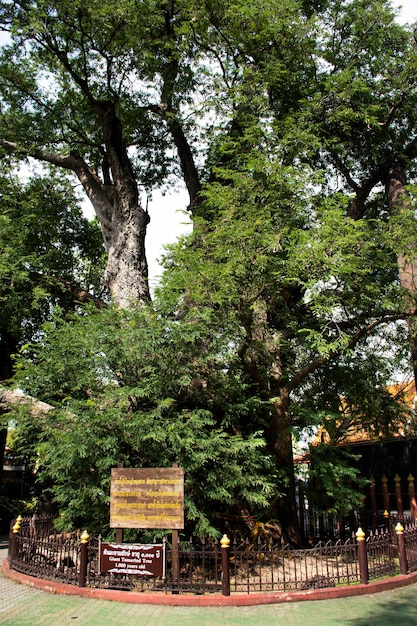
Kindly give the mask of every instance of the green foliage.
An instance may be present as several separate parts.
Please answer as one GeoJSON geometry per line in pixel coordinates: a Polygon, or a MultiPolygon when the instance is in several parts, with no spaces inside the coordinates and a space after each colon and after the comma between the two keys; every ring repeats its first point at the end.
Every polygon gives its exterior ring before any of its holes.
{"type": "Polygon", "coordinates": [[[20,385],[38,397],[54,401],[57,410],[37,418],[20,418],[20,437],[24,439],[37,430],[36,442],[27,441],[38,457],[39,476],[49,484],[64,516],[63,521],[67,526],[93,525],[102,530],[108,525],[108,512],[110,469],[120,463],[127,467],[169,467],[176,461],[185,469],[186,509],[188,529],[198,533],[215,534],[222,523],[217,517],[238,502],[249,510],[264,508],[278,487],[272,462],[265,450],[265,443],[260,432],[243,433],[241,427],[246,420],[256,422],[256,413],[260,404],[251,397],[241,379],[239,371],[231,368],[227,350],[222,357],[218,351],[219,337],[214,342],[203,318],[184,325],[161,318],[155,311],[142,308],[125,312],[112,309],[100,312],[92,311],[64,322],[59,320],[45,328],[45,338],[31,349],[33,360],[20,362],[17,379],[20,385]]]}
{"type": "Polygon", "coordinates": [[[346,449],[322,444],[310,447],[310,457],[309,482],[307,492],[307,496],[310,506],[319,513],[325,513],[329,511],[335,512],[340,519],[352,512],[359,510],[363,504],[360,489],[367,484],[367,480],[360,476],[354,464],[357,458],[346,449]]]}
{"type": "MultiPolygon", "coordinates": [[[[172,304],[176,297],[182,319],[192,319],[197,310],[207,307],[211,315],[230,337],[229,349],[233,352],[254,397],[270,400],[271,413],[263,413],[262,428],[267,437],[275,409],[281,424],[284,419],[280,411],[285,383],[291,388],[291,421],[286,428],[294,427],[302,440],[321,425],[330,433],[332,445],[344,439],[347,432],[364,432],[374,438],[387,437],[403,428],[409,417],[408,409],[388,393],[386,385],[409,366],[404,358],[408,343],[404,326],[396,320],[403,318],[408,296],[404,299],[397,281],[396,254],[398,242],[392,236],[392,228],[385,221],[352,219],[346,216],[348,198],[340,192],[327,197],[316,195],[307,198],[303,192],[318,182],[316,173],[275,164],[259,151],[252,160],[249,154],[239,170],[222,168],[223,184],[216,182],[205,190],[209,211],[215,211],[216,219],[202,221],[190,239],[184,240],[167,255],[162,295],[172,304]]],[[[341,516],[360,505],[360,480],[354,458],[336,448],[324,445],[315,451],[311,474],[311,504],[324,511],[332,507],[341,516]]]]}
{"type": "Polygon", "coordinates": [[[58,305],[65,309],[73,308],[73,298],[65,287],[65,281],[82,284],[93,293],[101,294],[101,275],[104,259],[101,235],[95,223],[88,222],[83,216],[69,180],[62,177],[33,177],[25,184],[20,184],[15,176],[4,173],[0,179],[0,332],[2,346],[3,378],[10,374],[6,366],[11,353],[26,341],[30,341],[40,329],[42,323],[49,318],[53,307],[58,305]]]}
{"type": "MultiPolygon", "coordinates": [[[[401,163],[415,177],[416,55],[413,31],[396,23],[390,4],[384,0],[340,0],[333,2],[256,1],[159,3],[124,0],[116,5],[64,0],[33,5],[0,3],[2,23],[10,26],[14,39],[1,55],[2,124],[24,154],[29,148],[77,151],[106,185],[121,183],[107,180],[102,134],[97,121],[100,101],[112,103],[130,161],[128,175],[149,190],[180,171],[187,185],[199,189],[192,198],[196,229],[166,254],[166,273],[152,309],[94,313],[88,310],[44,326],[37,342],[23,349],[25,360],[17,362],[17,383],[38,397],[54,403],[57,410],[36,421],[33,448],[70,525],[95,517],[98,526],[106,523],[109,469],[120,461],[127,466],[168,466],[176,460],[187,470],[187,517],[198,531],[216,532],[216,508],[237,504],[262,510],[293,482],[291,433],[325,425],[334,444],[347,432],[340,422],[387,436],[404,421],[404,412],[387,395],[386,384],[404,364],[405,336],[403,329],[415,307],[415,292],[400,287],[398,262],[401,255],[415,264],[415,214],[412,188],[407,208],[395,212],[382,191],[391,168],[401,163]],[[173,158],[173,144],[181,153],[173,158]]],[[[345,481],[358,478],[347,457],[321,447],[316,450],[314,477],[325,497],[317,503],[323,510],[333,505],[341,513],[358,500],[345,481]]],[[[30,306],[33,311],[48,301],[41,290],[33,290],[30,306]]],[[[28,248],[31,262],[34,252],[25,240],[18,255],[20,263],[28,248]]],[[[48,249],[46,259],[55,265],[55,248],[48,249]]],[[[64,265],[79,271],[67,255],[64,265]]]]}
{"type": "Polygon", "coordinates": [[[132,170],[140,183],[150,190],[164,182],[177,168],[167,151],[172,149],[172,141],[166,132],[165,123],[151,110],[166,99],[161,91],[161,79],[173,72],[173,79],[178,95],[173,103],[176,111],[178,103],[185,101],[196,82],[188,69],[191,63],[189,33],[174,4],[143,0],[138,4],[131,0],[121,0],[116,7],[110,2],[93,2],[87,6],[81,1],[49,1],[11,6],[8,2],[0,2],[0,23],[11,35],[11,40],[2,47],[0,90],[2,102],[2,127],[7,137],[17,143],[22,151],[37,147],[60,153],[70,150],[80,155],[102,176],[106,157],[103,147],[103,138],[95,104],[106,101],[116,106],[118,118],[123,128],[124,142],[131,147],[132,170]],[[173,66],[180,59],[181,67],[177,78],[173,66]]]}
{"type": "Polygon", "coordinates": [[[347,444],[350,436],[360,433],[363,438],[369,437],[370,440],[389,439],[400,432],[409,435],[415,435],[415,422],[412,409],[409,402],[400,389],[389,388],[389,382],[396,379],[398,373],[407,370],[407,332],[404,326],[389,325],[384,332],[380,331],[377,338],[371,338],[353,352],[343,358],[337,359],[304,382],[297,392],[297,402],[293,406],[293,418],[295,427],[302,433],[305,428],[312,436],[318,428],[322,428],[331,445],[347,444]],[[403,351],[392,349],[393,344],[403,347],[403,351]]]}

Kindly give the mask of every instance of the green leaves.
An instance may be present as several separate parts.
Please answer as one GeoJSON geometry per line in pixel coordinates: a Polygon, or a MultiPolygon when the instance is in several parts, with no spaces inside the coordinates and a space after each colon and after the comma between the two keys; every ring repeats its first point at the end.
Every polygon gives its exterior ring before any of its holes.
{"type": "Polygon", "coordinates": [[[359,472],[354,465],[357,458],[346,450],[326,445],[319,445],[310,448],[310,456],[311,468],[309,473],[308,500],[310,505],[319,513],[335,512],[339,519],[360,508],[363,497],[359,490],[367,484],[367,480],[360,476],[359,472]]]}
{"type": "MultiPolygon", "coordinates": [[[[96,313],[88,309],[44,327],[19,367],[18,383],[64,410],[55,417],[57,428],[40,426],[44,472],[53,474],[61,505],[87,516],[89,499],[65,496],[65,481],[74,482],[97,503],[97,492],[116,459],[129,465],[168,465],[179,460],[188,472],[187,508],[200,530],[216,529],[213,511],[219,502],[262,508],[291,482],[291,427],[315,426],[338,414],[341,396],[348,402],[352,420],[362,426],[383,425],[382,413],[391,406],[382,393],[371,394],[372,387],[383,389],[398,367],[404,368],[404,339],[399,321],[410,315],[414,294],[399,288],[398,259],[414,262],[415,236],[414,197],[404,211],[393,211],[384,193],[388,172],[399,162],[415,176],[416,56],[413,33],[395,22],[392,9],[386,0],[321,2],[259,1],[158,3],[123,0],[115,7],[105,2],[62,1],[21,5],[0,4],[3,22],[13,23],[14,42],[1,61],[2,129],[24,149],[47,147],[59,154],[78,150],[92,179],[107,194],[105,208],[98,205],[105,234],[109,234],[108,208],[115,206],[113,194],[128,179],[134,200],[126,215],[137,211],[136,186],[151,190],[174,175],[182,176],[189,190],[196,229],[167,252],[165,276],[151,308],[96,313]],[[70,430],[80,454],[69,454],[75,470],[61,463],[55,449],[72,446],[70,430]],[[119,143],[109,143],[109,127],[98,122],[105,110],[112,112],[119,143]],[[122,178],[107,163],[115,148],[125,166],[122,178]],[[288,475],[277,475],[271,464],[272,455],[288,475]],[[354,405],[355,392],[369,419],[354,405]],[[65,410],[74,416],[66,427],[65,410]],[[81,416],[89,423],[83,434],[81,416]],[[96,455],[94,440],[104,453],[96,455]]],[[[5,285],[20,285],[18,290],[4,288],[5,299],[20,293],[13,310],[21,309],[23,286],[31,281],[30,309],[37,321],[48,319],[52,283],[43,268],[84,276],[97,285],[93,269],[97,249],[94,228],[71,219],[58,203],[59,211],[49,216],[53,228],[36,230],[41,204],[35,200],[23,217],[22,239],[5,209],[0,225],[9,241],[0,260],[5,285]],[[33,272],[42,272],[43,280],[33,285],[33,272]]],[[[324,489],[348,476],[347,463],[334,470],[320,457],[328,477],[324,489]]],[[[44,183],[33,186],[54,204],[57,196],[44,183]]],[[[389,430],[399,424],[397,412],[389,412],[389,430]]],[[[5,204],[13,198],[8,189],[5,204]]]]}
{"type": "MultiPolygon", "coordinates": [[[[41,480],[51,482],[55,499],[64,515],[65,524],[75,526],[93,521],[103,531],[108,523],[107,513],[110,469],[121,462],[127,467],[168,467],[177,462],[184,468],[186,476],[186,506],[190,513],[188,531],[215,535],[220,531],[216,513],[239,501],[248,508],[267,507],[269,499],[276,490],[271,460],[265,452],[265,443],[261,433],[246,428],[246,420],[256,421],[259,404],[253,401],[238,372],[232,370],[227,350],[213,359],[210,346],[212,329],[205,328],[206,320],[181,323],[161,317],[154,310],[142,308],[123,311],[111,309],[99,312],[92,310],[45,327],[45,333],[38,345],[31,348],[33,359],[23,361],[17,372],[16,382],[37,396],[54,402],[58,410],[30,421],[38,437],[27,444],[38,456],[38,474],[41,480]],[[194,340],[190,341],[188,330],[194,325],[194,340]]],[[[26,437],[21,418],[20,439],[26,437]]]]}
{"type": "MultiPolygon", "coordinates": [[[[0,179],[0,334],[3,341],[3,362],[5,366],[12,353],[18,349],[20,343],[31,339],[40,329],[41,324],[50,317],[53,307],[59,305],[66,309],[73,306],[73,300],[64,286],[64,281],[76,283],[80,282],[93,293],[100,294],[102,289],[101,274],[104,261],[102,240],[96,224],[88,222],[82,215],[70,182],[65,179],[33,177],[27,184],[21,186],[13,176],[3,173],[0,179]]],[[[2,372],[2,378],[10,377],[10,369],[2,372]]]]}

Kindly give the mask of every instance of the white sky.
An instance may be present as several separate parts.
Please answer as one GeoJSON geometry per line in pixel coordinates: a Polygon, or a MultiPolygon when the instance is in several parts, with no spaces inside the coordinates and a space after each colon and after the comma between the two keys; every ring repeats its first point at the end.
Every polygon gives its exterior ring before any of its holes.
{"type": "Polygon", "coordinates": [[[165,245],[173,243],[183,234],[191,232],[192,225],[185,212],[189,201],[187,190],[182,191],[177,191],[165,196],[158,192],[153,193],[153,199],[148,208],[151,220],[148,226],[146,240],[146,251],[149,269],[149,280],[151,289],[155,286],[162,271],[158,261],[163,254],[165,245]]]}
{"type": "Polygon", "coordinates": [[[417,4],[416,0],[396,0],[398,1],[393,1],[393,5],[396,6],[401,7],[399,18],[401,22],[413,22],[417,21],[417,4]]]}

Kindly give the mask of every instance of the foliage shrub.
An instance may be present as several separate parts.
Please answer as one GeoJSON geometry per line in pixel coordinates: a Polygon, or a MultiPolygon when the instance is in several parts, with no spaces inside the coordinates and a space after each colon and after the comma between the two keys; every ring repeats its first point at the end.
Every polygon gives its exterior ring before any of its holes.
{"type": "Polygon", "coordinates": [[[261,431],[245,434],[244,424],[256,421],[264,409],[261,402],[251,395],[238,368],[230,363],[227,345],[221,349],[224,338],[210,328],[204,316],[180,322],[174,318],[168,321],[151,308],[141,307],[127,311],[112,308],[102,311],[84,310],[64,319],[58,317],[44,327],[43,337],[38,343],[25,346],[24,353],[18,360],[16,380],[20,386],[38,398],[53,402],[55,409],[47,414],[28,417],[23,412],[18,420],[19,438],[31,449],[39,480],[51,489],[61,514],[60,525],[66,528],[87,527],[107,533],[109,521],[109,492],[111,468],[121,463],[126,467],[169,467],[176,461],[185,471],[185,506],[188,531],[199,534],[218,535],[222,530],[223,519],[231,509],[248,512],[266,509],[271,498],[278,489],[278,477],[271,458],[267,455],[261,431]]]}

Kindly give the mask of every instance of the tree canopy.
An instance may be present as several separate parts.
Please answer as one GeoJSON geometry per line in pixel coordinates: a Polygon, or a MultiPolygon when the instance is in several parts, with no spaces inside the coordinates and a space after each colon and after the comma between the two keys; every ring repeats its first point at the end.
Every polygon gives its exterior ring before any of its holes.
{"type": "Polygon", "coordinates": [[[2,346],[1,354],[0,381],[9,378],[12,373],[11,359],[21,345],[32,340],[41,329],[42,323],[51,317],[53,307],[59,306],[63,310],[74,309],[74,297],[80,300],[94,300],[100,304],[104,289],[101,276],[104,265],[104,258],[99,229],[96,223],[90,222],[84,218],[70,182],[65,178],[34,176],[22,185],[18,180],[17,176],[6,171],[0,178],[0,334],[2,346]]]}
{"type": "MultiPolygon", "coordinates": [[[[193,500],[193,483],[212,480],[208,470],[204,479],[184,448],[186,440],[205,469],[213,460],[211,446],[223,451],[233,503],[248,509],[258,506],[282,521],[295,541],[293,439],[322,423],[337,437],[341,437],[340,410],[349,406],[348,421],[386,435],[395,430],[405,411],[386,392],[386,384],[401,369],[417,371],[414,191],[416,168],[416,46],[414,29],[397,23],[390,3],[385,0],[288,1],[168,2],[124,0],[114,7],[105,2],[0,2],[0,23],[11,35],[0,56],[0,145],[5,157],[34,159],[76,176],[95,209],[108,258],[105,279],[116,308],[94,314],[81,308],[68,326],[57,321],[43,329],[19,366],[18,384],[59,407],[55,422],[38,424],[45,471],[55,478],[61,504],[68,507],[68,483],[57,476],[85,477],[98,488],[105,480],[86,452],[85,467],[61,468],[55,452],[60,438],[66,447],[77,440],[78,418],[65,418],[62,406],[74,416],[87,416],[93,438],[104,438],[125,464],[169,463],[179,459],[190,469],[188,500],[190,520],[202,511],[205,529],[215,523],[207,513],[220,493],[229,504],[217,470],[218,492],[211,488],[193,500]],[[194,232],[166,253],[164,279],[152,304],[147,283],[146,227],[150,218],[141,200],[142,193],[171,184],[179,176],[188,188],[194,232]],[[111,443],[117,431],[126,448],[111,443]],[[238,450],[247,450],[247,465],[238,450]],[[254,497],[261,483],[263,497],[254,497]]],[[[105,471],[117,458],[108,453],[105,471]]]]}

